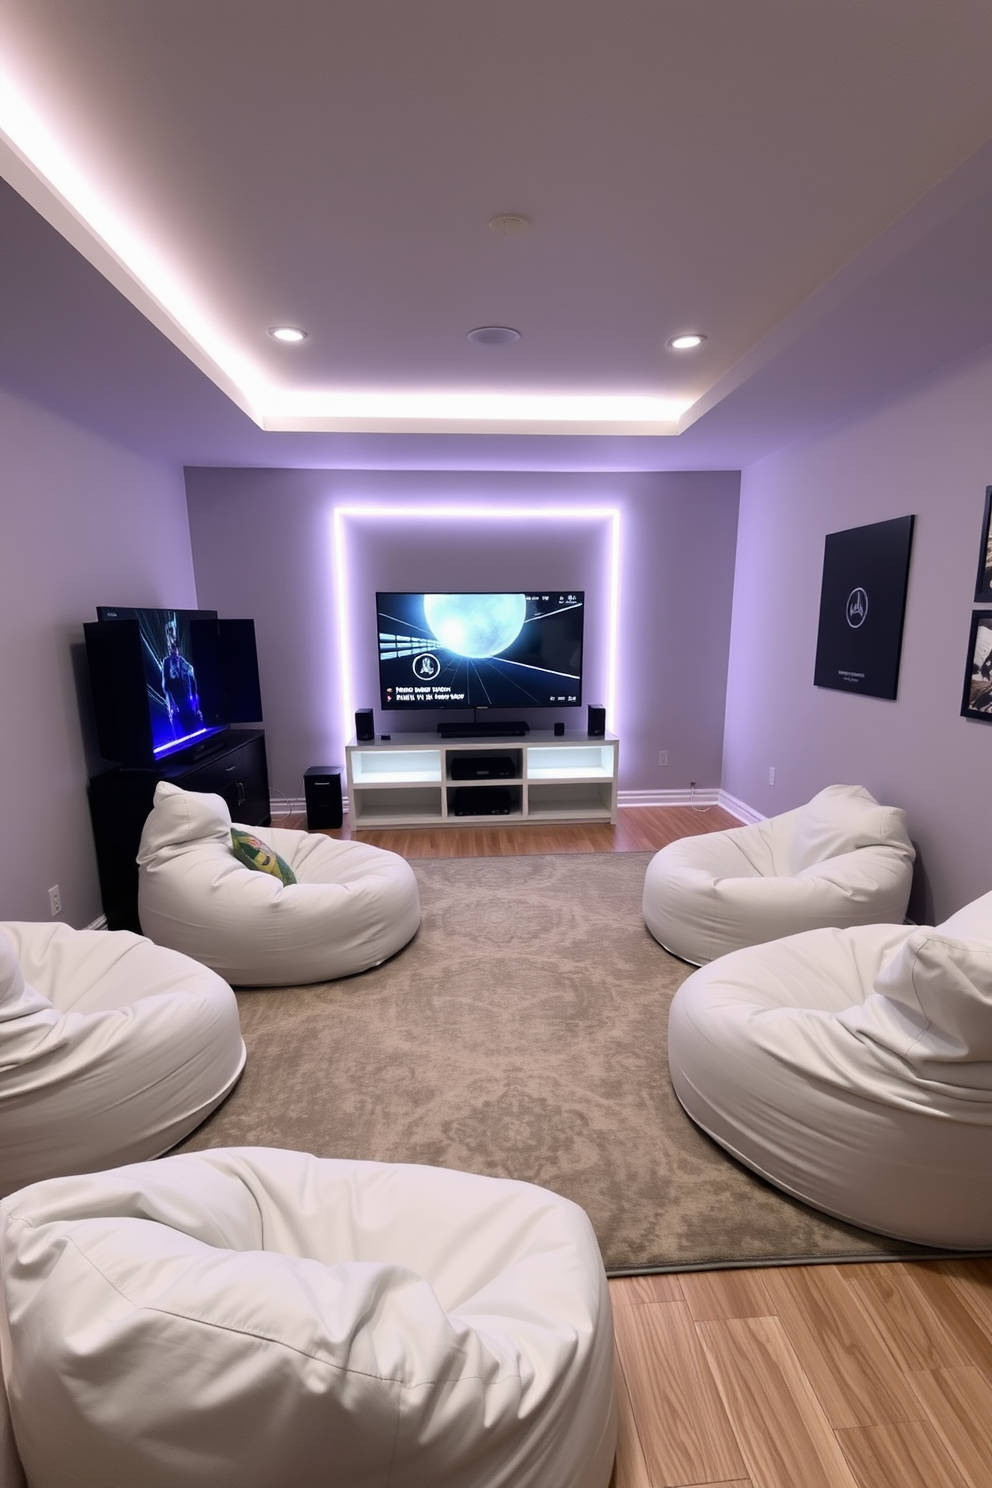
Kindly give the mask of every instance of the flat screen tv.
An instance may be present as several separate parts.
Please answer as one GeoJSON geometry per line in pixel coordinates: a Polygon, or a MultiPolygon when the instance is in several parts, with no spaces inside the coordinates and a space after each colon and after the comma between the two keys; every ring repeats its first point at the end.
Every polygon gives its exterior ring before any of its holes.
{"type": "Polygon", "coordinates": [[[126,766],[149,766],[198,746],[226,729],[230,721],[225,685],[220,630],[216,610],[98,607],[98,622],[83,625],[100,748],[103,756],[126,766]]]}
{"type": "Polygon", "coordinates": [[[380,704],[383,710],[512,709],[579,707],[582,701],[583,591],[549,591],[540,593],[381,593],[376,594],[380,704]]]}

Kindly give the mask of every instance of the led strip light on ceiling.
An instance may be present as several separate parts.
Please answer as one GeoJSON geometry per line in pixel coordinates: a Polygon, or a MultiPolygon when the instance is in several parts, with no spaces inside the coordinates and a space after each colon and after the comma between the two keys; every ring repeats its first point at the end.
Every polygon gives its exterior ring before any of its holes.
{"type": "Polygon", "coordinates": [[[674,435],[693,400],[634,394],[531,391],[354,388],[286,389],[273,385],[260,365],[227,334],[188,276],[166,261],[156,243],[133,223],[108,191],[71,154],[8,71],[0,65],[0,172],[36,209],[263,430],[290,432],[456,432],[674,435]]]}

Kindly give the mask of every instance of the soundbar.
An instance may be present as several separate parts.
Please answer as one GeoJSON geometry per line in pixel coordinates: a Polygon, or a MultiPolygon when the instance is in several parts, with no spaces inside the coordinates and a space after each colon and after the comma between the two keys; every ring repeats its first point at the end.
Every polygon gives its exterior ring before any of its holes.
{"type": "Polygon", "coordinates": [[[441,738],[483,738],[522,737],[530,732],[530,725],[524,720],[497,722],[470,722],[454,723],[442,722],[437,725],[437,732],[441,738]]]}

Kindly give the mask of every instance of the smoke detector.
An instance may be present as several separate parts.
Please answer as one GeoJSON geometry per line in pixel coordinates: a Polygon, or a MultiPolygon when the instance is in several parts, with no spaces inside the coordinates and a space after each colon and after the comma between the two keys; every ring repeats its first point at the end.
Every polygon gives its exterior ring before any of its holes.
{"type": "Polygon", "coordinates": [[[490,219],[489,224],[490,229],[502,235],[514,235],[523,232],[529,228],[530,220],[523,214],[505,213],[497,215],[490,219]]]}

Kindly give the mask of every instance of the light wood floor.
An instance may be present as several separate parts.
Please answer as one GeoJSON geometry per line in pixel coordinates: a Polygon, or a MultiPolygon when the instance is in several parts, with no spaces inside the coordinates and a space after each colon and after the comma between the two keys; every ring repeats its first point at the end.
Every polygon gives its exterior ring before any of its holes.
{"type": "MultiPolygon", "coordinates": [[[[992,1260],[768,1268],[611,1280],[618,1359],[620,1433],[613,1488],[992,1488],[992,1260]]],[[[622,808],[616,826],[542,828],[535,826],[359,833],[360,838],[414,857],[652,850],[678,837],[737,824],[715,808],[622,808]]]]}
{"type": "MultiPolygon", "coordinates": [[[[342,828],[327,831],[325,835],[342,839],[355,838],[396,852],[407,858],[478,857],[577,852],[653,851],[678,838],[740,825],[739,821],[718,806],[620,808],[617,823],[577,825],[521,823],[510,826],[419,828],[351,832],[346,813],[342,828]]],[[[274,817],[276,826],[306,827],[305,815],[274,817]]]]}

